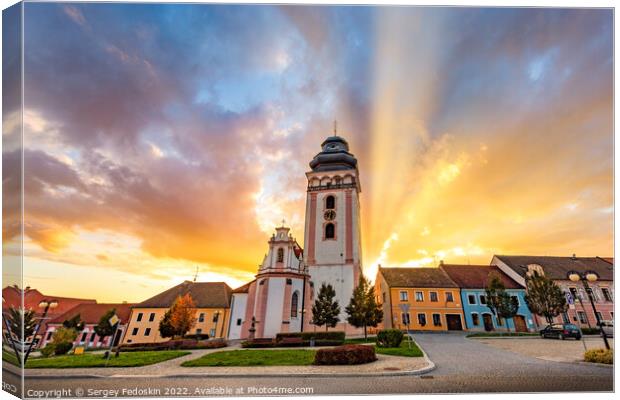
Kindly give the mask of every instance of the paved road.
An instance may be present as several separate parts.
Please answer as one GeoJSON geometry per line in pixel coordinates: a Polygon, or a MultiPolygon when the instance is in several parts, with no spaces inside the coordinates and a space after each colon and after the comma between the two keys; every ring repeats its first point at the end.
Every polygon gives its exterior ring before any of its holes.
{"type": "MultiPolygon", "coordinates": [[[[126,397],[134,395],[145,397],[166,397],[206,396],[215,394],[244,395],[311,394],[348,394],[437,393],[516,392],[575,391],[613,391],[613,369],[599,366],[545,361],[495,348],[467,339],[458,334],[414,334],[415,338],[437,365],[436,370],[422,377],[403,376],[374,378],[362,377],[306,378],[210,378],[198,377],[160,378],[100,379],[94,378],[72,379],[27,379],[26,384],[29,398],[39,394],[36,390],[64,389],[63,397],[113,396],[114,394],[126,397]],[[274,388],[284,388],[275,393],[274,388]],[[111,390],[121,390],[112,394],[111,390]]],[[[5,373],[4,381],[9,382],[16,379],[5,373]]],[[[42,393],[48,397],[54,397],[54,392],[42,393]]]]}

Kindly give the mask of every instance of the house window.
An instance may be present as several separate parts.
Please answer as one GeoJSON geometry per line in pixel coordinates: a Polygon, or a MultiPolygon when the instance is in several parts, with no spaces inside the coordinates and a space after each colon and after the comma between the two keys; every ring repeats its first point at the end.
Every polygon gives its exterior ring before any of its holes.
{"type": "Polygon", "coordinates": [[[407,327],[410,323],[410,314],[408,313],[401,313],[401,318],[403,325],[407,325],[407,327]]]}
{"type": "Polygon", "coordinates": [[[293,293],[291,300],[291,317],[293,318],[297,318],[298,312],[298,293],[297,291],[293,293]]]}
{"type": "Polygon", "coordinates": [[[406,291],[400,291],[400,301],[408,301],[408,292],[406,291]]]}
{"type": "Polygon", "coordinates": [[[155,318],[155,313],[151,313],[149,317],[149,322],[153,322],[155,318]]]}
{"type": "Polygon", "coordinates": [[[47,334],[46,340],[50,340],[53,334],[53,331],[49,331],[47,334]]]}
{"type": "Polygon", "coordinates": [[[240,326],[242,324],[242,320],[243,319],[239,318],[237,320],[237,326],[240,326]]]}
{"type": "Polygon", "coordinates": [[[144,334],[145,336],[149,336],[151,332],[151,328],[146,328],[144,334]]]}
{"type": "Polygon", "coordinates": [[[335,237],[335,228],[333,223],[327,223],[325,227],[325,238],[328,239],[334,239],[335,237]]]}
{"type": "Polygon", "coordinates": [[[197,328],[196,333],[197,336],[202,334],[202,329],[198,329],[197,328]]]}
{"type": "Polygon", "coordinates": [[[140,313],[137,314],[137,318],[136,321],[139,322],[142,320],[143,315],[144,314],[140,312],[140,313]]]}
{"type": "Polygon", "coordinates": [[[217,323],[218,322],[220,313],[219,312],[215,312],[212,320],[213,323],[217,323]]]}
{"type": "Polygon", "coordinates": [[[441,326],[441,315],[436,313],[435,312],[432,316],[433,320],[433,325],[436,326],[441,326]]]}
{"type": "Polygon", "coordinates": [[[415,297],[417,302],[421,302],[425,300],[424,299],[423,292],[419,291],[415,293],[415,297]]]}
{"type": "Polygon", "coordinates": [[[133,328],[132,333],[133,337],[134,336],[138,334],[138,328],[133,328]]]}
{"type": "Polygon", "coordinates": [[[485,305],[487,304],[486,301],[486,297],[485,295],[481,295],[479,296],[480,302],[481,305],[485,305]]]}
{"type": "Polygon", "coordinates": [[[288,285],[292,285],[292,280],[291,278],[287,278],[286,280],[286,284],[288,285]]]}
{"type": "Polygon", "coordinates": [[[331,195],[326,197],[325,206],[326,209],[334,209],[335,207],[335,200],[334,196],[331,195]]]}
{"type": "Polygon", "coordinates": [[[599,322],[603,320],[601,312],[596,312],[597,322],[599,322]]]}
{"type": "Polygon", "coordinates": [[[199,315],[198,322],[204,322],[205,320],[205,313],[200,313],[199,315]]]}
{"type": "Polygon", "coordinates": [[[520,305],[519,300],[517,296],[511,296],[511,298],[512,302],[518,306],[520,305]]]}
{"type": "Polygon", "coordinates": [[[426,325],[426,315],[424,313],[420,313],[416,316],[418,317],[418,321],[419,325],[424,326],[426,325]]]}
{"type": "Polygon", "coordinates": [[[476,296],[473,294],[469,294],[468,297],[468,302],[470,305],[474,305],[477,304],[476,301],[476,296]]]}
{"type": "Polygon", "coordinates": [[[608,302],[611,302],[612,300],[611,294],[608,288],[601,288],[601,289],[603,296],[604,300],[608,302]]]}
{"type": "Polygon", "coordinates": [[[586,324],[587,322],[587,318],[585,312],[581,311],[578,311],[579,322],[583,324],[586,324]]]}
{"type": "Polygon", "coordinates": [[[284,249],[282,248],[278,248],[277,253],[277,262],[283,262],[284,256],[284,249]]]}
{"type": "Polygon", "coordinates": [[[83,332],[82,336],[80,340],[80,342],[82,342],[86,341],[87,336],[88,334],[87,332],[83,332]]]}
{"type": "Polygon", "coordinates": [[[453,293],[451,292],[446,292],[446,302],[454,302],[453,293]]]}
{"type": "Polygon", "coordinates": [[[96,333],[93,333],[90,338],[89,341],[91,343],[93,343],[95,341],[96,333]]]}
{"type": "Polygon", "coordinates": [[[216,334],[215,329],[210,329],[209,336],[211,337],[215,337],[216,334]]]}
{"type": "Polygon", "coordinates": [[[259,284],[260,285],[264,285],[265,281],[264,279],[260,281],[259,284]]]}
{"type": "Polygon", "coordinates": [[[472,313],[472,322],[474,326],[478,326],[480,323],[479,314],[475,313],[472,313]]]}
{"type": "Polygon", "coordinates": [[[438,301],[438,297],[437,292],[430,292],[430,301],[432,302],[436,302],[438,301]]]}
{"type": "Polygon", "coordinates": [[[572,286],[569,290],[574,301],[580,300],[580,298],[577,292],[577,289],[573,287],[572,286]]]}

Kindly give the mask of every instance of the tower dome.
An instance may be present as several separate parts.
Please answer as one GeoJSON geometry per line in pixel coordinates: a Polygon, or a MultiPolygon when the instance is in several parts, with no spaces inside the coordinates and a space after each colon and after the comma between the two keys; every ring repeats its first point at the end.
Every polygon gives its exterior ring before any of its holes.
{"type": "Polygon", "coordinates": [[[327,138],[321,145],[323,150],[315,156],[309,164],[313,172],[325,171],[329,171],[349,169],[356,169],[357,165],[357,160],[354,155],[349,152],[349,146],[347,141],[339,136],[335,135],[327,138]]]}

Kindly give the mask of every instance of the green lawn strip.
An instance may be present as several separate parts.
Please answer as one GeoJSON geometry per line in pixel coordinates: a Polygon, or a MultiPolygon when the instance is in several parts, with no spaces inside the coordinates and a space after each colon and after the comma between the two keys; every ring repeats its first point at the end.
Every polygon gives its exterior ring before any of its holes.
{"type": "Polygon", "coordinates": [[[315,350],[304,350],[300,349],[292,350],[248,350],[221,351],[207,354],[197,359],[187,361],[182,364],[183,367],[224,366],[289,366],[310,365],[314,362],[315,350]]]}
{"type": "Polygon", "coordinates": [[[511,333],[505,332],[479,332],[466,335],[467,338],[486,337],[514,337],[535,336],[539,336],[539,333],[525,332],[509,332],[511,333]]]}
{"type": "Polygon", "coordinates": [[[2,360],[14,365],[19,366],[19,364],[18,360],[16,356],[13,352],[9,352],[9,351],[3,349],[2,354],[2,360]]]}
{"type": "MultiPolygon", "coordinates": [[[[25,368],[84,368],[105,367],[106,361],[102,354],[87,354],[78,355],[68,355],[56,356],[45,358],[29,359],[25,368]]],[[[145,351],[143,352],[134,352],[120,353],[118,358],[111,355],[106,367],[134,367],[150,365],[191,354],[187,351],[145,351]]]]}
{"type": "Polygon", "coordinates": [[[416,343],[412,341],[411,344],[411,348],[409,348],[409,343],[406,341],[404,339],[399,348],[386,348],[375,346],[375,350],[377,354],[408,357],[422,357],[423,353],[416,343]]]}

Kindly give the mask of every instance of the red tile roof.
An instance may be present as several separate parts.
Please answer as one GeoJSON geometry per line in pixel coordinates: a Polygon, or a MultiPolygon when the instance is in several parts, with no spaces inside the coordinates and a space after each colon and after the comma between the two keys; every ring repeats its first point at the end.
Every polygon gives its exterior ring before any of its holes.
{"type": "Polygon", "coordinates": [[[225,282],[196,282],[186,281],[178,285],[159,294],[134,306],[144,308],[169,308],[179,296],[183,296],[189,292],[197,308],[229,308],[232,294],[232,290],[225,282]]]}
{"type": "Polygon", "coordinates": [[[379,271],[383,276],[388,286],[393,287],[434,288],[454,288],[458,287],[445,272],[438,268],[385,268],[379,267],[379,271]]]}
{"type": "Polygon", "coordinates": [[[520,285],[495,266],[483,265],[466,265],[444,264],[439,267],[445,271],[448,275],[460,288],[473,289],[482,289],[487,287],[490,275],[497,274],[507,289],[524,289],[520,285]]]}
{"type": "Polygon", "coordinates": [[[496,257],[520,275],[525,278],[528,271],[528,265],[532,264],[541,265],[545,275],[551,279],[558,280],[567,280],[569,272],[574,271],[582,273],[589,271],[595,272],[598,276],[600,280],[613,281],[613,264],[598,257],[568,257],[546,256],[514,256],[496,255],[496,257]]]}
{"type": "Polygon", "coordinates": [[[111,309],[115,309],[117,315],[123,323],[127,322],[130,316],[131,308],[134,304],[120,303],[105,303],[91,304],[85,303],[87,304],[81,304],[74,307],[68,311],[48,321],[48,324],[61,324],[65,321],[79,314],[81,320],[87,324],[98,324],[101,316],[111,309]]]}
{"type": "Polygon", "coordinates": [[[248,293],[250,285],[257,280],[252,280],[252,281],[245,284],[233,290],[232,293],[248,293]]]}

